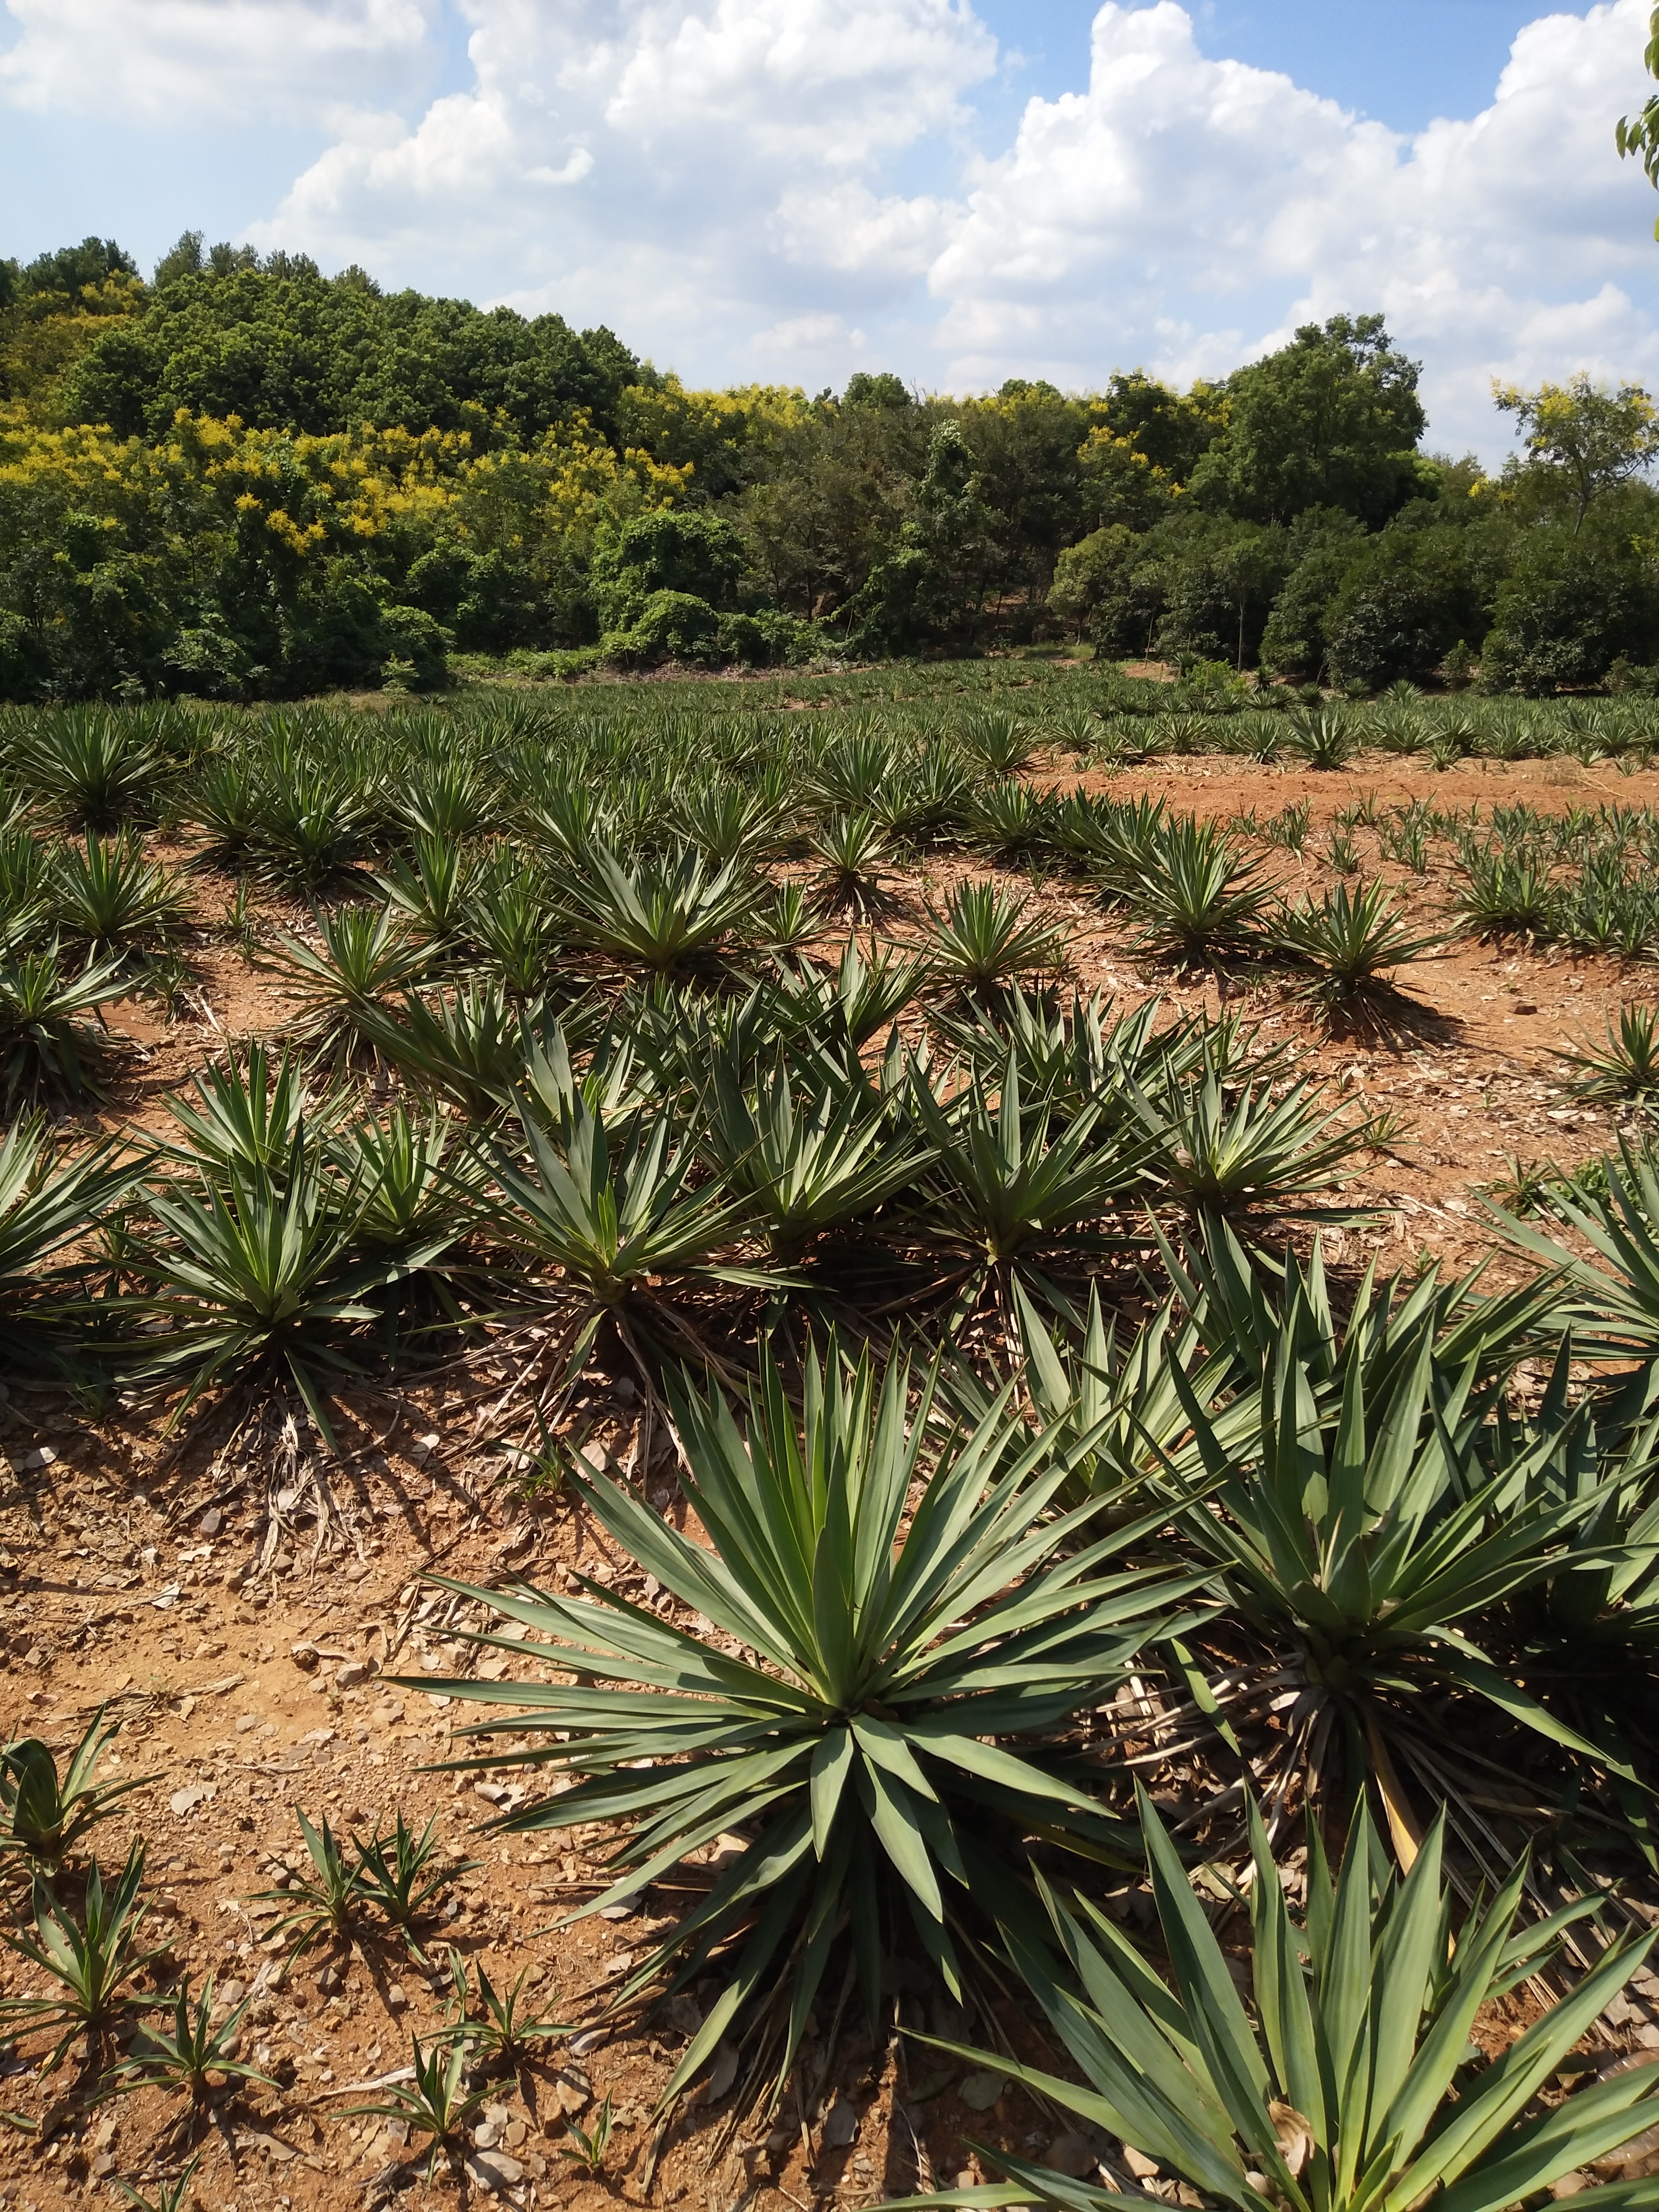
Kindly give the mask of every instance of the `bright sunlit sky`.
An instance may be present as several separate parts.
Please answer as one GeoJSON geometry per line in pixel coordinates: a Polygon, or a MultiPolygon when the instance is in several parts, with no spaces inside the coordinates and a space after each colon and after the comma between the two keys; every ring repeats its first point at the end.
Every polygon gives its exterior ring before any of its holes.
{"type": "Polygon", "coordinates": [[[1424,368],[1434,446],[1504,451],[1490,381],[1593,374],[1659,386],[1659,197],[1612,149],[1613,121],[1642,101],[1648,0],[1626,0],[1551,15],[1504,0],[1169,0],[1091,8],[1075,0],[0,0],[0,252],[27,256],[92,231],[118,237],[147,268],[181,231],[308,251],[327,269],[357,260],[383,280],[610,325],[641,353],[699,383],[763,380],[837,386],[854,368],[890,368],[928,389],[980,390],[1018,373],[1079,388],[1137,362],[1180,380],[1223,372],[1313,317],[1376,308],[1424,368]]]}

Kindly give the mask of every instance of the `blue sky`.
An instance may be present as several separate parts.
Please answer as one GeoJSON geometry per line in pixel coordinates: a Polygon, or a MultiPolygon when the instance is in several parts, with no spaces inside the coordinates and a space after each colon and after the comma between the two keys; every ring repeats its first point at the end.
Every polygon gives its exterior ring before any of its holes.
{"type": "MultiPolygon", "coordinates": [[[[133,127],[106,114],[10,112],[0,131],[0,252],[24,256],[91,231],[118,234],[148,265],[185,227],[234,237],[277,205],[292,178],[325,149],[328,134],[295,118],[252,129],[243,117],[215,127],[212,113],[182,106],[163,123],[133,127]]],[[[1516,33],[1541,10],[1503,0],[1210,0],[1191,10],[1206,50],[1291,76],[1298,82],[1404,132],[1438,117],[1474,114],[1488,101],[1516,33]]],[[[1000,70],[975,94],[978,137],[1010,135],[1022,106],[1033,93],[1054,100],[1086,79],[1093,6],[1085,0],[982,0],[976,11],[1002,48],[1000,70]]],[[[466,90],[473,77],[467,55],[469,27],[452,0],[445,0],[415,86],[428,97],[466,90]]],[[[18,42],[21,29],[13,9],[0,6],[0,51],[18,42]]]]}
{"type": "Polygon", "coordinates": [[[0,0],[0,252],[27,254],[91,230],[118,236],[148,266],[182,229],[309,249],[329,268],[356,258],[386,280],[611,323],[641,351],[697,380],[839,383],[854,367],[890,366],[931,388],[980,388],[1019,372],[1081,386],[1137,362],[1177,379],[1219,373],[1311,316],[1377,307],[1423,362],[1436,438],[1498,449],[1490,380],[1593,374],[1659,381],[1659,201],[1611,149],[1613,119],[1643,97],[1646,0],[1609,0],[1553,15],[1502,0],[0,0]]]}
{"type": "MultiPolygon", "coordinates": [[[[1437,116],[1474,114],[1488,101],[1517,31],[1543,10],[1507,0],[1212,0],[1192,11],[1207,50],[1289,75],[1300,83],[1402,131],[1417,130],[1437,116]]],[[[1086,67],[1092,7],[1069,0],[1000,0],[979,10],[1006,46],[1024,57],[1019,82],[1051,98],[1076,85],[1086,67]]]]}

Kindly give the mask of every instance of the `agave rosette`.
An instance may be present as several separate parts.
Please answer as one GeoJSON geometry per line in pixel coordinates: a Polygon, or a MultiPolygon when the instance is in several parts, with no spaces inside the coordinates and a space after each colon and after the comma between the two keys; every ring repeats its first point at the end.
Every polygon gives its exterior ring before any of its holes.
{"type": "Polygon", "coordinates": [[[509,1756],[553,1770],[562,1786],[496,1825],[518,1832],[611,1823],[611,1884],[585,1911],[599,1911],[679,1867],[690,1872],[717,1837],[743,1839],[704,1897],[626,1976],[614,2002],[695,1979],[720,1952],[730,1978],[665,2093],[671,2098],[694,2078],[729,2029],[784,2082],[844,1924],[871,2017],[880,1997],[881,1960],[903,1917],[951,1987],[961,1988],[966,1933],[1023,1875],[1025,1838],[1127,1864],[1139,1845],[1097,1802],[1088,1768],[1069,1747],[1073,1717],[1102,1704],[1138,1653],[1192,1625],[1188,1603],[1205,1575],[1112,1565],[1125,1533],[1091,1541],[1095,1505],[1054,1510],[1068,1468],[1001,1395],[966,1433],[945,1433],[926,1463],[939,1372],[930,1371],[911,1410],[908,1367],[895,1358],[878,1385],[869,1360],[844,1361],[832,1337],[822,1364],[809,1352],[799,1417],[769,1358],[749,1399],[746,1438],[720,1395],[671,1385],[686,1492],[710,1540],[707,1548],[678,1532],[634,1492],[570,1459],[568,1478],[600,1524],[693,1617],[676,1619],[586,1579],[585,1598],[474,1592],[500,1614],[544,1638],[573,1681],[422,1681],[421,1686],[514,1708],[474,1732],[528,1732],[532,1749],[509,1756]]]}

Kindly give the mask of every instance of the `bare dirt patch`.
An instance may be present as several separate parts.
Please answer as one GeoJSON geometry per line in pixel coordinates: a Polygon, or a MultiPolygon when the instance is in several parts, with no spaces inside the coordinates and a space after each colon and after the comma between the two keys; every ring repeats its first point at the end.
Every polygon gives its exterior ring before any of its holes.
{"type": "MultiPolygon", "coordinates": [[[[468,1754],[455,1733],[473,1714],[421,1682],[479,1663],[453,1632],[472,1615],[432,1574],[486,1584],[513,1574],[556,1587],[577,1567],[610,1582],[635,1571],[556,1491],[526,1497],[489,1432],[514,1354],[489,1352],[402,1396],[349,1393],[325,1498],[296,1472],[282,1540],[265,1559],[264,1468],[219,1450],[226,1433],[208,1423],[182,1448],[114,1401],[96,1413],[19,1384],[0,1408],[0,1725],[66,1749],[100,1704],[119,1720],[118,1771],[156,1777],[100,1835],[106,1866],[143,1833],[156,1899],[152,1935],[193,1978],[251,1997],[243,2055],[284,2086],[227,2100],[203,2129],[196,2200],[221,2212],[331,2212],[387,2196],[416,2148],[349,2106],[447,2017],[448,1946],[504,1986],[532,1972],[538,2011],[577,2018],[679,1899],[665,1887],[628,1918],[555,1925],[593,1890],[601,1838],[480,1837],[505,1790],[534,1789],[533,1775],[432,1771],[468,1754]],[[296,1810],[367,1832],[400,1808],[416,1827],[435,1816],[447,1851],[481,1863],[456,1877],[421,1963],[394,1945],[314,1948],[290,1966],[256,1895],[302,1856],[296,1810]]],[[[1133,1004],[1158,991],[1176,1006],[1235,1009],[1289,1036],[1356,1102],[1399,1115],[1399,1138],[1363,1161],[1350,1194],[1376,1215],[1327,1237],[1340,1267],[1488,1266],[1493,1287],[1526,1271],[1494,1235],[1480,1193],[1513,1156],[1574,1164],[1613,1141],[1617,1117],[1570,1098],[1555,1055],[1650,987],[1648,975],[1607,960],[1462,939],[1403,978],[1426,1011],[1422,1032],[1393,1048],[1322,1037],[1266,974],[1181,976],[1148,967],[1124,922],[1051,877],[1032,892],[1066,926],[1075,982],[1133,1004]]],[[[498,2090],[467,2192],[475,2202],[748,2205],[861,2204],[975,2173],[964,2136],[990,2136],[1030,2154],[1062,2130],[1024,2094],[849,2030],[816,2057],[817,2100],[728,2130],[726,2106],[693,2105],[659,2141],[653,2114],[686,2031],[664,2024],[550,2055],[498,2090]],[[604,2183],[586,2181],[560,2154],[608,2097],[616,2129],[604,2183]]],[[[1374,792],[1380,805],[1592,806],[1659,802],[1659,776],[1553,763],[1468,763],[1441,773],[1370,758],[1338,775],[1249,767],[1210,757],[1082,782],[1230,818],[1310,801],[1316,829],[1301,860],[1271,854],[1279,880],[1316,892],[1333,879],[1322,837],[1339,810],[1374,792]]],[[[20,2211],[101,2198],[107,2180],[172,2163],[177,2101],[150,2089],[76,2116],[66,2102],[70,2071],[36,2082],[14,2062],[1,2098],[26,2125],[0,2124],[0,2203],[20,2211]]],[[[112,1014],[138,1047],[101,1128],[154,1139],[167,1126],[164,1102],[230,1039],[283,1035],[283,993],[222,935],[230,886],[204,884],[192,1012],[174,1019],[134,1000],[112,1014]]],[[[1419,877],[1382,860],[1371,830],[1354,829],[1362,867],[1397,882],[1416,919],[1444,915],[1451,888],[1443,854],[1419,877]]],[[[636,1414],[628,1388],[596,1371],[575,1418],[626,1454],[636,1414]]],[[[893,930],[907,929],[969,864],[952,858],[907,877],[893,930]]],[[[0,1995],[33,1989],[40,1977],[11,1955],[0,1960],[0,1995]]],[[[454,2202],[455,2184],[408,2181],[398,2203],[454,2202]]],[[[1638,2008],[1627,2024],[1632,2046],[1659,2030],[1638,2008]]],[[[923,2025],[922,1999],[897,1990],[901,2016],[923,2025]]],[[[1004,2024],[1018,2045],[1031,2031],[1017,2008],[1004,2024]]],[[[300,916],[262,908],[261,935],[300,916]]],[[[1079,780],[1056,761],[1041,780],[1079,780]]],[[[671,1498],[666,1461],[648,1472],[671,1498]]],[[[533,1665],[486,1658],[509,1676],[533,1665]]]]}

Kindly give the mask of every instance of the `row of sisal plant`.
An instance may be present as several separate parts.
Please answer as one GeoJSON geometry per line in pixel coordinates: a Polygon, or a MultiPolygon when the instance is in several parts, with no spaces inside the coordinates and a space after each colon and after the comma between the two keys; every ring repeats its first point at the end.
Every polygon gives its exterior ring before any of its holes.
{"type": "MultiPolygon", "coordinates": [[[[1571,2063],[1573,2052],[1648,1952],[1617,1893],[1645,1851],[1659,1566],[1651,1365],[1659,1351],[1659,1183],[1615,1179],[1613,1210],[1576,1223],[1602,1249],[1501,1299],[1465,1283],[1364,1284],[1340,1317],[1320,1265],[1268,1267],[1222,1227],[1164,1250],[1170,1297],[1133,1337],[1105,1326],[1097,1300],[1073,1338],[1016,1288],[1006,1370],[853,1349],[834,1328],[792,1354],[780,1334],[745,1390],[679,1366],[659,1370],[703,1542],[685,1535],[617,1470],[565,1449],[565,1478],[656,1593],[582,1579],[580,1595],[470,1591],[518,1632],[477,1638],[544,1670],[527,1680],[417,1681],[496,1708],[479,1728],[553,1785],[496,1826],[600,1832],[608,1880],[592,1911],[672,1879],[691,1900],[622,1978],[604,2018],[638,2014],[691,1984],[719,1990],[664,2093],[672,2105],[726,2045],[738,2053],[739,2097],[776,2103],[824,2019],[855,2004],[881,2029],[897,1961],[945,1986],[989,2027],[1008,1973],[1024,1980],[1047,2024],[1048,2055],[946,2047],[1050,2098],[1094,2130],[1098,2179],[978,2146],[997,2179],[966,2201],[1102,2207],[1137,2190],[1121,2153],[1156,2160],[1210,2202],[1247,2208],[1410,2207],[1431,2191],[1473,2212],[1495,2212],[1607,2167],[1659,2115],[1652,2071],[1571,2063]],[[1526,2031],[1492,2057],[1469,2040],[1484,2007],[1526,1980],[1541,1999],[1526,2031]],[[1159,1958],[1126,1934],[1124,1905],[1148,1894],[1163,1933],[1159,1958]],[[1520,1391],[1522,1362],[1555,1334],[1559,1350],[1541,1393],[1520,1391]],[[1549,1877],[1589,1863],[1603,1883],[1562,1899],[1549,1877]],[[1576,1391],[1573,1352],[1618,1365],[1576,1391]]],[[[6,1753],[8,1812],[46,1794],[37,1746],[6,1753]]],[[[1609,2209],[1650,2202],[1639,2168],[1599,2192],[1609,2209]]]]}

